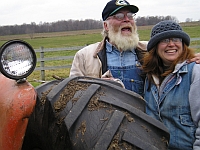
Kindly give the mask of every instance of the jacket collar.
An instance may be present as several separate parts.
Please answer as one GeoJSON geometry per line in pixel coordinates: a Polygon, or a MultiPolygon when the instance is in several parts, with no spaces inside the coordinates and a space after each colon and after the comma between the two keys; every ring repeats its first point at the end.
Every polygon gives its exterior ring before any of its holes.
{"type": "Polygon", "coordinates": [[[109,38],[105,37],[99,44],[96,49],[93,55],[93,57],[95,57],[96,59],[98,52],[99,52],[105,48],[106,40],[109,38]]]}
{"type": "Polygon", "coordinates": [[[174,71],[172,72],[174,73],[178,72],[179,73],[187,73],[188,71],[187,64],[186,66],[187,62],[185,61],[181,63],[178,63],[175,67],[174,71]]]}

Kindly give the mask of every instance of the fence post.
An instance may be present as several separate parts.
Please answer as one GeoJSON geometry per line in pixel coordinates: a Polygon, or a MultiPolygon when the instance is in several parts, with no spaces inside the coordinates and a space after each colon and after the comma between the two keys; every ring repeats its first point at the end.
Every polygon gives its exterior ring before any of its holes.
{"type": "MultiPolygon", "coordinates": [[[[44,47],[41,47],[40,57],[41,59],[40,64],[41,68],[44,68],[44,60],[42,60],[44,57],[44,47]]],[[[45,70],[43,69],[41,69],[41,80],[44,81],[45,81],[45,70]]]]}

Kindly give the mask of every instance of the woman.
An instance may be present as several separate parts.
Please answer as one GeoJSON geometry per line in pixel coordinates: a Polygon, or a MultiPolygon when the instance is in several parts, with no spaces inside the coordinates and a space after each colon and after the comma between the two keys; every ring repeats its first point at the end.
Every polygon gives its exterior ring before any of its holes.
{"type": "Polygon", "coordinates": [[[152,28],[151,37],[146,49],[150,52],[145,55],[143,62],[143,70],[147,75],[145,83],[145,93],[144,97],[147,102],[146,111],[147,114],[159,120],[165,124],[168,129],[170,133],[169,149],[179,149],[183,150],[196,149],[200,149],[200,143],[199,139],[200,135],[200,108],[200,92],[199,88],[200,82],[200,65],[193,62],[188,64],[186,60],[193,58],[194,54],[193,50],[189,48],[190,41],[190,37],[183,31],[179,24],[175,22],[167,20],[169,21],[161,21],[152,28]]]}

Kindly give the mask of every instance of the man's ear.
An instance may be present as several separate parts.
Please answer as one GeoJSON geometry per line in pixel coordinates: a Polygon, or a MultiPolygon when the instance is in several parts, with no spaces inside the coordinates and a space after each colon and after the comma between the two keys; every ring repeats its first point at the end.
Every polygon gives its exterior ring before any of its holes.
{"type": "Polygon", "coordinates": [[[104,28],[107,32],[108,30],[108,24],[109,23],[105,22],[103,24],[104,26],[104,28]]]}

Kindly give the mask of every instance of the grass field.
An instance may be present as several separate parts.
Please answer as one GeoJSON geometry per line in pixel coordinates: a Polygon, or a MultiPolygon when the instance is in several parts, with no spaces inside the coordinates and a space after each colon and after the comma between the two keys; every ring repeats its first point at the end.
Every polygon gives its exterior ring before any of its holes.
{"type": "MultiPolygon", "coordinates": [[[[78,46],[82,46],[97,42],[102,40],[101,32],[101,28],[97,30],[88,30],[78,31],[60,32],[52,33],[34,34],[32,39],[31,40],[30,35],[16,35],[4,36],[0,36],[0,46],[4,43],[9,40],[16,39],[21,39],[29,43],[35,49],[37,49],[41,47],[48,48],[65,47],[78,46]]],[[[183,30],[189,34],[191,38],[200,38],[200,25],[199,23],[191,25],[187,24],[183,24],[183,30]]],[[[45,80],[53,80],[52,75],[56,75],[61,77],[62,78],[67,78],[69,74],[69,70],[67,67],[66,69],[48,70],[45,71],[45,80]]],[[[151,30],[152,26],[140,26],[138,27],[138,31],[140,38],[140,40],[149,40],[151,30]]],[[[45,52],[45,57],[60,56],[66,55],[70,56],[74,55],[76,51],[64,51],[60,51],[62,52],[46,53],[45,52]]],[[[28,81],[32,83],[35,86],[39,85],[40,83],[34,81],[34,79],[40,80],[40,71],[35,71],[28,77],[28,81]]],[[[68,61],[67,60],[65,61],[56,61],[45,63],[45,66],[51,66],[55,65],[56,66],[60,64],[71,64],[72,60],[68,61]]],[[[200,41],[193,41],[195,42],[191,42],[191,45],[200,45],[200,41]]],[[[196,52],[200,52],[200,49],[196,49],[196,52]]]]}

